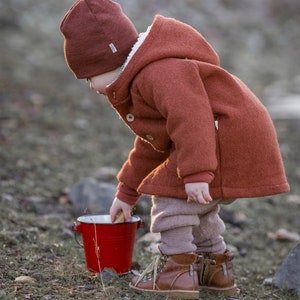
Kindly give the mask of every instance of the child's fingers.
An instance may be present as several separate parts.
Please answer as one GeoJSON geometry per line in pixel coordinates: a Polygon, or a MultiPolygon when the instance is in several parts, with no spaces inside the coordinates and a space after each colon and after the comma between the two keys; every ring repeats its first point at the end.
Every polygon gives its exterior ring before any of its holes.
{"type": "Polygon", "coordinates": [[[187,203],[191,203],[193,202],[201,204],[206,204],[206,200],[204,199],[202,195],[198,194],[200,195],[191,196],[193,197],[189,196],[187,199],[187,203]]]}
{"type": "Polygon", "coordinates": [[[114,222],[116,218],[118,213],[115,209],[111,208],[110,211],[111,221],[114,222]]]}
{"type": "Polygon", "coordinates": [[[204,195],[203,196],[204,200],[209,203],[213,200],[212,199],[209,193],[208,193],[204,195]]]}

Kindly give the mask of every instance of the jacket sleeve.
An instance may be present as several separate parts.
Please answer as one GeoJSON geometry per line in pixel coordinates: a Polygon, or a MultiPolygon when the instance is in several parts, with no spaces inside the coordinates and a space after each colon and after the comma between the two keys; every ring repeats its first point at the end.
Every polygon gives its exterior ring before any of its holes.
{"type": "Polygon", "coordinates": [[[123,165],[117,176],[119,181],[118,190],[116,196],[121,200],[129,204],[133,205],[138,201],[139,195],[136,191],[143,180],[148,174],[163,162],[164,162],[169,155],[169,151],[161,152],[154,150],[152,146],[147,142],[138,137],[136,137],[134,144],[134,148],[130,152],[127,161],[123,165]]]}
{"type": "Polygon", "coordinates": [[[180,178],[196,175],[205,172],[208,174],[213,174],[217,167],[216,142],[216,130],[214,124],[214,117],[210,101],[207,94],[200,72],[197,62],[186,59],[166,59],[153,64],[144,73],[143,85],[140,86],[142,95],[146,95],[145,100],[149,102],[149,105],[155,106],[166,120],[166,129],[173,143],[177,153],[177,173],[180,178]]]}

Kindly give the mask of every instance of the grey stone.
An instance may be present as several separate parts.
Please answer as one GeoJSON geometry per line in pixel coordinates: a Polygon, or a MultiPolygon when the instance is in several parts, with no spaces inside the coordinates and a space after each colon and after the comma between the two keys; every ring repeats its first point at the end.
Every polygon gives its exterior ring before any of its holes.
{"type": "Polygon", "coordinates": [[[112,269],[108,268],[104,268],[101,273],[97,273],[97,276],[101,277],[102,280],[107,283],[113,280],[114,279],[118,279],[118,274],[112,269]]]}
{"type": "Polygon", "coordinates": [[[74,210],[78,213],[104,214],[108,214],[110,207],[115,196],[116,190],[116,186],[108,183],[100,182],[93,178],[84,178],[73,187],[69,193],[69,197],[74,207],[74,210]]]}
{"type": "Polygon", "coordinates": [[[100,168],[91,176],[102,182],[111,182],[115,180],[116,180],[116,176],[118,172],[119,171],[115,168],[109,167],[102,167],[100,168]]]}
{"type": "Polygon", "coordinates": [[[300,243],[298,243],[295,247],[289,254],[276,273],[273,279],[273,283],[276,287],[281,288],[286,288],[291,290],[295,290],[298,295],[300,296],[300,243]]]}
{"type": "MultiPolygon", "coordinates": [[[[76,214],[84,213],[99,214],[108,214],[117,189],[116,185],[109,183],[103,182],[91,177],[88,177],[81,180],[76,184],[72,187],[68,195],[70,200],[73,205],[74,209],[73,209],[76,214]]],[[[132,214],[141,215],[149,215],[151,208],[151,200],[150,196],[142,195],[139,200],[132,214]]]]}
{"type": "Polygon", "coordinates": [[[141,195],[134,211],[134,214],[141,215],[150,215],[151,207],[152,203],[151,201],[151,197],[147,195],[141,195]]]}
{"type": "Polygon", "coordinates": [[[288,119],[299,119],[300,115],[300,94],[290,94],[292,95],[287,95],[278,97],[278,96],[268,100],[266,103],[269,112],[273,120],[288,119]]]}

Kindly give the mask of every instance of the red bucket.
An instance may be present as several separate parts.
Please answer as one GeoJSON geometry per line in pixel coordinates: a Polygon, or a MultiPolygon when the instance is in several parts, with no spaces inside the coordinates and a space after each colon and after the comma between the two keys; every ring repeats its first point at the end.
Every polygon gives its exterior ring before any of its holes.
{"type": "Polygon", "coordinates": [[[77,221],[73,223],[72,230],[75,232],[81,233],[86,260],[86,264],[89,271],[97,273],[101,272],[105,268],[113,269],[117,274],[124,274],[131,271],[132,260],[135,238],[137,228],[142,227],[143,223],[139,217],[133,216],[130,222],[120,223],[112,223],[110,215],[85,215],[78,218],[77,221]]]}

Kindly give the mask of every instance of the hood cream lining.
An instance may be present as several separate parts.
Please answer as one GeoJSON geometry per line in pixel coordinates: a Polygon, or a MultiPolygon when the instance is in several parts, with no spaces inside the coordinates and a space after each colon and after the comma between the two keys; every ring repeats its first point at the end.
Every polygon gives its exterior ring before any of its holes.
{"type": "Polygon", "coordinates": [[[152,25],[148,27],[146,31],[139,34],[139,37],[137,41],[133,46],[130,53],[129,54],[125,62],[121,68],[121,72],[123,71],[130,61],[136,52],[142,44],[148,35],[151,29],[152,25]]]}

